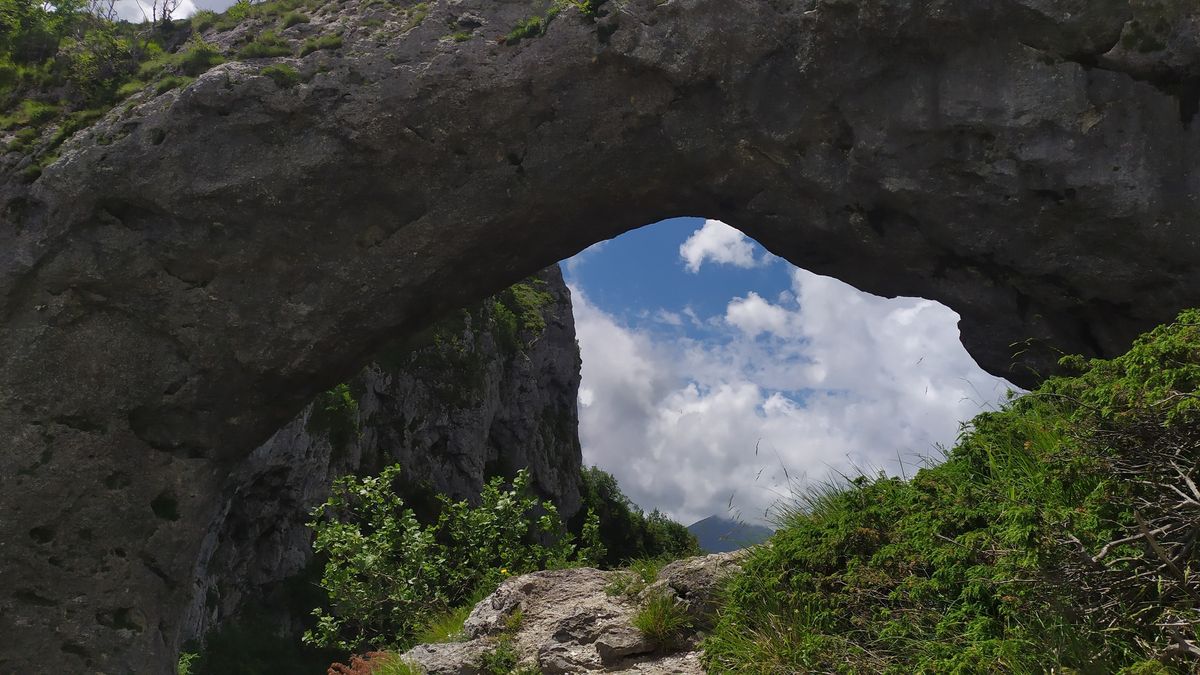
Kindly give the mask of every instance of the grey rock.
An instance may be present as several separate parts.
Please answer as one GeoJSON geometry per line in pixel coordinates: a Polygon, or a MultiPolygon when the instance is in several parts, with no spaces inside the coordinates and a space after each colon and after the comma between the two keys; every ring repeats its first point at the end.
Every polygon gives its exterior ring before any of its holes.
{"type": "MultiPolygon", "coordinates": [[[[793,263],[875,293],[935,298],[959,312],[963,342],[982,367],[1025,385],[1052,371],[1058,350],[1108,357],[1124,350],[1136,334],[1200,302],[1200,249],[1195,6],[1182,0],[1158,3],[1068,0],[610,0],[595,21],[568,8],[536,39],[500,45],[509,29],[545,7],[534,0],[434,0],[420,23],[407,2],[382,7],[351,0],[314,11],[312,30],[343,31],[343,47],[295,58],[222,63],[181,90],[138,95],[62,145],[60,158],[30,184],[20,177],[32,160],[13,152],[0,157],[0,538],[0,672],[168,672],[187,631],[196,568],[246,459],[322,391],[353,376],[388,338],[416,334],[438,319],[593,243],[671,215],[698,214],[728,221],[793,263]],[[260,71],[277,60],[295,66],[305,81],[283,90],[260,71]],[[465,43],[446,39],[449,23],[468,12],[486,20],[465,43]],[[1155,37],[1140,41],[1134,19],[1155,37]]],[[[211,32],[212,41],[232,50],[233,37],[211,32]]]]}
{"type": "Polygon", "coordinates": [[[665,566],[656,580],[638,598],[609,594],[606,590],[623,571],[604,571],[588,568],[539,572],[510,579],[476,606],[464,624],[465,642],[446,645],[419,645],[401,657],[433,673],[469,673],[481,654],[493,648],[503,638],[515,645],[521,664],[535,665],[546,675],[599,672],[658,673],[703,673],[695,647],[702,621],[680,639],[683,650],[667,651],[632,626],[632,619],[649,592],[667,593],[697,617],[707,620],[714,605],[719,581],[738,570],[737,563],[744,551],[686,559],[665,566]]]}
{"type": "Polygon", "coordinates": [[[723,579],[740,570],[740,563],[745,557],[747,549],[679,560],[666,565],[660,572],[656,581],[641,591],[639,598],[644,601],[655,594],[666,592],[677,597],[693,620],[693,624],[697,630],[709,630],[714,624],[714,618],[718,607],[720,586],[723,579]]]}

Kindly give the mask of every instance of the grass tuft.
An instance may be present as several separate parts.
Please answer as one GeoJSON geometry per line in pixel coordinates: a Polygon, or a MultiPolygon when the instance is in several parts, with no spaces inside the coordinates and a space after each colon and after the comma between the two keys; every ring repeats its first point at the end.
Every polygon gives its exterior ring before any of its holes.
{"type": "Polygon", "coordinates": [[[692,627],[692,620],[683,608],[670,593],[652,593],[632,619],[632,625],[661,648],[668,648],[677,644],[685,632],[692,627]]]}
{"type": "Polygon", "coordinates": [[[300,73],[294,68],[285,64],[274,64],[264,68],[260,73],[272,79],[279,88],[286,89],[293,87],[301,81],[300,73]]]}

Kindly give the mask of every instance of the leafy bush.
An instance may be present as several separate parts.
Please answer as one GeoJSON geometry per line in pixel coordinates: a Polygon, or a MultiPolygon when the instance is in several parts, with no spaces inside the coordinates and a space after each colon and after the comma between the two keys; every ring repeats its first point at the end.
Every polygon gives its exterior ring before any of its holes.
{"type": "Polygon", "coordinates": [[[1193,486],[1200,480],[1197,387],[1200,382],[1200,312],[1190,311],[1140,339],[1127,355],[1108,361],[1068,361],[1085,371],[1077,377],[1054,378],[999,411],[976,416],[942,464],[922,470],[911,480],[865,476],[801,496],[768,546],[754,549],[730,587],[717,629],[703,645],[707,668],[722,672],[1046,672],[1069,668],[1082,672],[1178,672],[1194,669],[1200,613],[1193,598],[1200,596],[1200,551],[1192,544],[1200,518],[1200,495],[1193,486]]]}
{"type": "Polygon", "coordinates": [[[489,592],[505,577],[541,569],[593,562],[578,557],[571,538],[562,527],[553,504],[530,497],[529,474],[521,470],[506,489],[502,479],[493,479],[484,487],[478,507],[440,496],[441,511],[435,523],[423,526],[395,491],[401,468],[391,465],[377,477],[357,478],[349,476],[336,480],[329,500],[314,511],[315,550],[329,557],[321,583],[330,596],[331,611],[314,610],[319,625],[304,636],[307,642],[352,650],[364,645],[394,646],[410,644],[422,617],[462,605],[476,594],[489,592]]]}

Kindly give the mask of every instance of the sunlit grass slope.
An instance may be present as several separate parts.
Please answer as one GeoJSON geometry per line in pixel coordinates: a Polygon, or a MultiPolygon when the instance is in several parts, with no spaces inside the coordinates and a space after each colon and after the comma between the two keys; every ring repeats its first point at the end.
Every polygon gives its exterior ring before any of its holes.
{"type": "Polygon", "coordinates": [[[704,644],[709,672],[776,673],[813,672],[971,673],[976,672],[1190,672],[1197,665],[1196,629],[1200,616],[1200,566],[1196,541],[1200,523],[1200,395],[1200,310],[1190,312],[1142,337],[1127,354],[1110,361],[1063,360],[1078,375],[1051,379],[1036,390],[970,422],[942,464],[921,470],[911,480],[866,476],[800,496],[769,545],[755,549],[741,575],[732,582],[718,627],[704,644]]]}

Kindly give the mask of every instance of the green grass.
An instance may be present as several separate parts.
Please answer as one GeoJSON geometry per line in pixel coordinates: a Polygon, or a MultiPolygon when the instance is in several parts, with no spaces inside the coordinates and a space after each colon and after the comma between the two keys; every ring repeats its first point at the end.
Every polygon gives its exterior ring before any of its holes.
{"type": "Polygon", "coordinates": [[[414,642],[418,644],[434,644],[460,641],[464,639],[463,626],[474,607],[476,603],[469,603],[457,608],[449,610],[435,616],[415,633],[414,642]]]}
{"type": "Polygon", "coordinates": [[[292,48],[289,43],[281,38],[273,31],[265,31],[255,39],[241,48],[238,52],[238,57],[242,59],[272,58],[292,55],[292,48]]]}
{"type": "Polygon", "coordinates": [[[515,45],[524,39],[532,39],[542,36],[545,32],[551,20],[542,16],[532,16],[518,23],[505,37],[505,44],[511,45],[515,45]]]}
{"type": "Polygon", "coordinates": [[[310,18],[306,15],[299,12],[292,11],[284,15],[281,21],[285,29],[302,23],[310,23],[310,18]]]}
{"type": "Polygon", "coordinates": [[[183,87],[193,81],[194,78],[172,75],[161,78],[156,83],[154,89],[155,95],[160,95],[177,88],[183,87]]]}
{"type": "Polygon", "coordinates": [[[315,38],[310,38],[304,42],[300,50],[300,56],[305,56],[313,52],[321,50],[329,50],[342,48],[343,43],[343,39],[341,35],[332,34],[334,35],[325,35],[315,38]]]}
{"type": "Polygon", "coordinates": [[[1063,360],[1081,374],[1049,380],[1038,389],[972,421],[940,465],[920,470],[910,481],[878,475],[847,478],[797,495],[769,546],[755,548],[729,585],[717,628],[704,643],[704,659],[710,672],[751,673],[796,672],[1060,672],[1185,672],[1188,662],[1158,663],[1173,639],[1152,617],[1171,617],[1189,626],[1184,635],[1193,640],[1200,613],[1189,599],[1200,562],[1195,550],[1174,561],[1180,578],[1156,571],[1164,566],[1149,547],[1137,545],[1140,519],[1171,522],[1178,499],[1169,490],[1173,460],[1145,458],[1178,456],[1194,474],[1200,442],[1200,312],[1192,311],[1139,340],[1128,354],[1110,361],[1063,360]],[[1089,562],[1109,543],[1131,538],[1135,542],[1115,546],[1104,561],[1089,562]]]}
{"type": "Polygon", "coordinates": [[[404,33],[422,24],[429,14],[428,2],[420,2],[405,11],[405,19],[401,26],[400,32],[404,33]]]}
{"type": "Polygon", "coordinates": [[[628,568],[619,572],[606,587],[606,593],[611,596],[625,595],[630,596],[636,595],[656,580],[661,569],[667,561],[665,557],[659,557],[637,559],[630,562],[628,568]]]}
{"type": "Polygon", "coordinates": [[[652,593],[632,619],[632,625],[660,648],[667,648],[678,644],[684,632],[692,627],[692,620],[670,592],[652,593]]]}
{"type": "Polygon", "coordinates": [[[285,64],[274,64],[262,69],[261,74],[271,78],[278,87],[285,89],[293,87],[301,81],[301,77],[298,71],[294,68],[285,64]]]}
{"type": "Polygon", "coordinates": [[[192,28],[198,33],[202,33],[215,25],[218,21],[218,17],[217,13],[211,10],[202,9],[195,12],[190,19],[192,28]]]}

